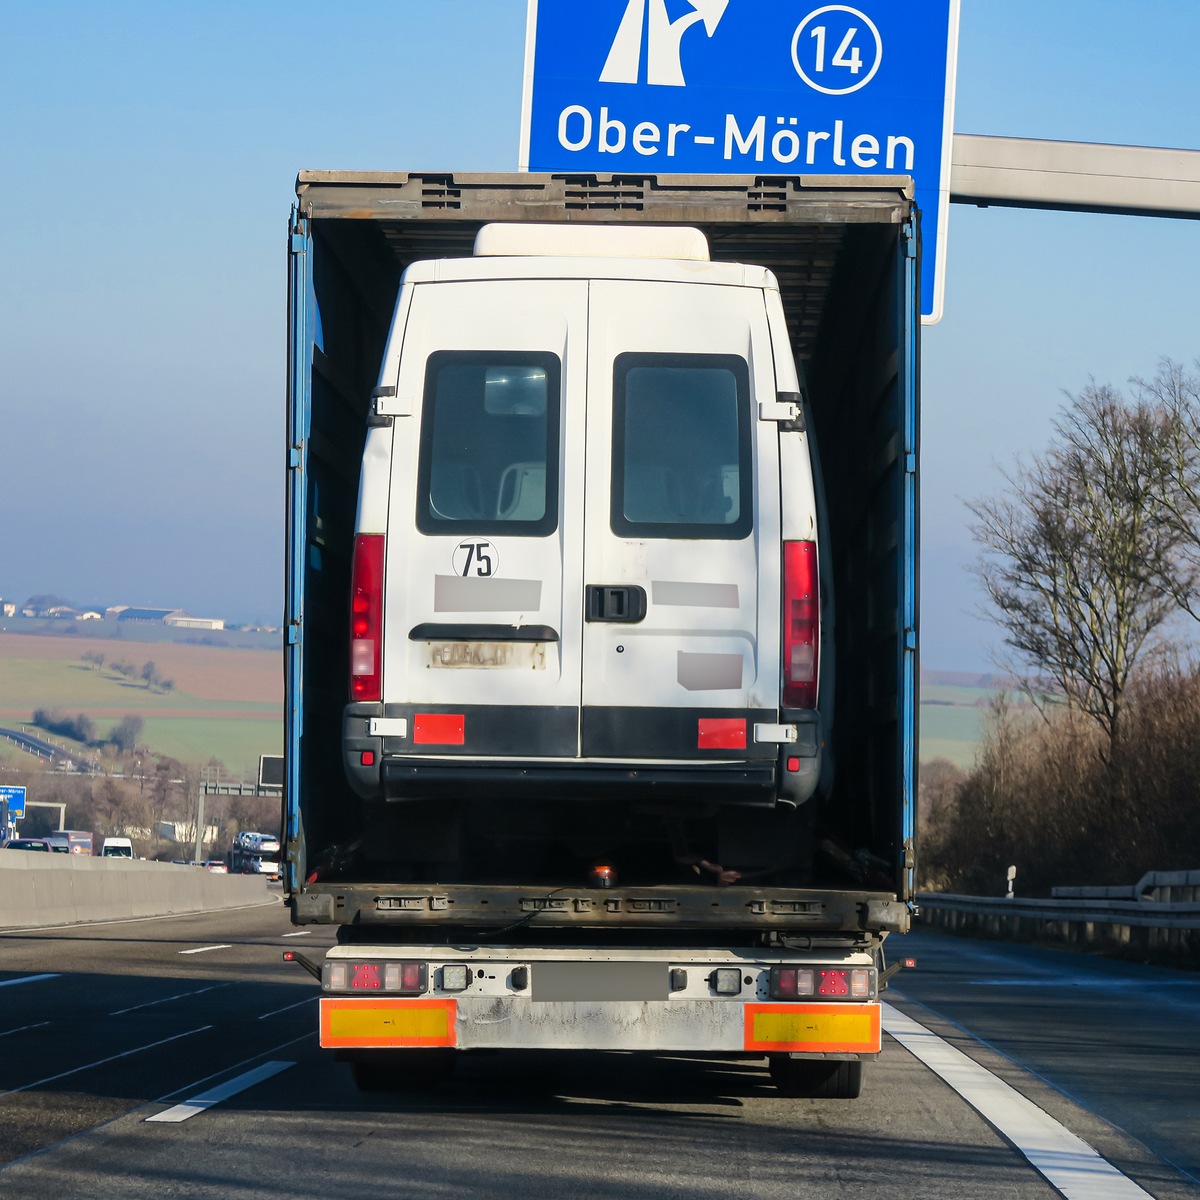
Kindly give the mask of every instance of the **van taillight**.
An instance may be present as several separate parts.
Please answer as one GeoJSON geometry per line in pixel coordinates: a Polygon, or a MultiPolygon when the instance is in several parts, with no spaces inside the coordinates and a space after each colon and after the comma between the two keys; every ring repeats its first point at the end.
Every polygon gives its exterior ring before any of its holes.
{"type": "Polygon", "coordinates": [[[816,544],[805,541],[784,542],[783,569],[784,582],[783,609],[783,706],[789,708],[816,708],[820,612],[816,544]]]}
{"type": "Polygon", "coordinates": [[[379,701],[381,697],[381,641],[384,553],[384,535],[358,535],[355,540],[352,573],[351,606],[351,701],[379,701]]]}

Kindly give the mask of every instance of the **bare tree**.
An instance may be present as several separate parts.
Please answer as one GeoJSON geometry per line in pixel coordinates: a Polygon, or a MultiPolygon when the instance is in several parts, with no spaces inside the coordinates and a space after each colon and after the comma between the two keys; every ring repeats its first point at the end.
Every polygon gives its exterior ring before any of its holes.
{"type": "Polygon", "coordinates": [[[128,714],[115,726],[110,730],[107,740],[112,743],[123,753],[132,753],[135,749],[144,727],[144,719],[137,714],[128,714]]]}
{"type": "Polygon", "coordinates": [[[1185,572],[1184,583],[1191,586],[1176,589],[1176,598],[1181,608],[1195,619],[1200,620],[1200,597],[1193,589],[1200,576],[1200,359],[1194,363],[1194,373],[1168,358],[1159,361],[1155,376],[1149,380],[1136,378],[1131,381],[1142,400],[1157,406],[1168,416],[1171,439],[1167,448],[1171,456],[1170,487],[1160,499],[1163,517],[1181,537],[1189,570],[1185,572]]]}
{"type": "Polygon", "coordinates": [[[1025,691],[1039,704],[1058,698],[1099,724],[1106,736],[1110,762],[1119,738],[1124,695],[1138,658],[1164,648],[1163,626],[1177,608],[1179,597],[1194,595],[1200,578],[1197,560],[1189,554],[1192,532],[1176,513],[1184,510],[1177,467],[1178,450],[1187,437],[1180,413],[1149,394],[1127,403],[1114,388],[1092,384],[1071,400],[1054,425],[1056,435],[1048,449],[1007,476],[1007,494],[970,505],[976,520],[971,531],[984,549],[976,569],[994,608],[1025,691]]]}

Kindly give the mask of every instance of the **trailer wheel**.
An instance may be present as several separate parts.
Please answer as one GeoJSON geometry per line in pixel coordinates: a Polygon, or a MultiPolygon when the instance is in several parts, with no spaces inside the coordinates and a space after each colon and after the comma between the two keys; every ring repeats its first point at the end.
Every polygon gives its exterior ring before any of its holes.
{"type": "Polygon", "coordinates": [[[456,1060],[454,1051],[439,1049],[417,1049],[387,1052],[364,1053],[351,1060],[352,1073],[355,1084],[360,1091],[373,1093],[415,1091],[430,1089],[451,1076],[454,1070],[456,1060]]]}
{"type": "Polygon", "coordinates": [[[863,1079],[863,1063],[859,1060],[845,1060],[831,1061],[794,1059],[785,1054],[769,1056],[769,1070],[772,1081],[781,1095],[792,1098],[857,1099],[861,1094],[863,1079]]]}

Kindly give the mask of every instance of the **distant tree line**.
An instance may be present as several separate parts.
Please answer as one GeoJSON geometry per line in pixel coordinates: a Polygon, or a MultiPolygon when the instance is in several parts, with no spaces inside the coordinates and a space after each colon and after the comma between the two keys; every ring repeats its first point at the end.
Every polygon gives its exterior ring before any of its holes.
{"type": "MultiPolygon", "coordinates": [[[[146,684],[147,688],[168,692],[172,691],[175,685],[174,680],[162,676],[155,663],[151,660],[139,666],[125,660],[108,662],[109,669],[113,674],[132,681],[140,679],[146,684]]],[[[97,671],[103,670],[106,660],[105,653],[90,649],[81,656],[82,661],[97,671]]]]}
{"type": "Polygon", "coordinates": [[[1200,867],[1200,669],[1186,638],[1191,619],[1200,619],[1200,360],[1192,370],[1165,359],[1152,379],[1131,380],[1130,394],[1092,382],[1062,408],[1050,446],[1007,474],[1004,494],[971,505],[981,556],[975,567],[1005,644],[998,663],[1016,689],[991,706],[984,745],[973,768],[964,774],[943,761],[924,769],[921,792],[921,869],[926,886],[998,894],[1011,864],[1026,891],[1043,892],[1054,885],[1134,883],[1146,870],[1200,867]]]}
{"type": "Polygon", "coordinates": [[[120,753],[131,753],[136,747],[144,727],[144,719],[136,714],[125,715],[102,739],[97,737],[95,721],[86,714],[81,713],[71,716],[56,708],[38,708],[32,714],[32,723],[50,733],[77,741],[86,746],[97,747],[111,744],[120,753]]]}

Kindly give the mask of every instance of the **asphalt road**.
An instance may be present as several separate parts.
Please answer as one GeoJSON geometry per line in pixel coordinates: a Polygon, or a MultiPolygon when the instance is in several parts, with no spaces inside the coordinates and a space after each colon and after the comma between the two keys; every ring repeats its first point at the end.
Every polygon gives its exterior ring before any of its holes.
{"type": "Polygon", "coordinates": [[[920,960],[891,993],[891,1026],[922,1054],[962,1051],[997,1077],[1096,1150],[1118,1170],[1067,1192],[1053,1188],[1014,1143],[1034,1140],[994,1112],[989,1121],[958,1092],[972,1090],[961,1065],[949,1071],[953,1087],[890,1036],[858,1101],[785,1100],[775,1094],[760,1063],[617,1054],[488,1054],[466,1059],[453,1079],[428,1096],[379,1096],[357,1093],[346,1069],[315,1046],[315,983],[279,955],[289,945],[318,956],[332,939],[329,932],[293,930],[281,905],[229,913],[0,936],[0,1197],[62,1197],[372,1197],[669,1198],[907,1196],[923,1198],[1198,1197],[1200,1184],[1188,1179],[1200,1143],[1195,1096],[1200,979],[1064,955],[915,935],[901,945],[920,960]],[[1156,996],[1172,996],[1170,1009],[1138,1001],[1143,982],[1156,996]],[[1079,978],[1131,981],[1107,989],[1079,978]]]}

